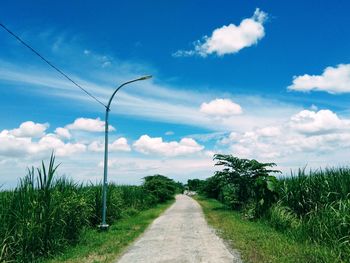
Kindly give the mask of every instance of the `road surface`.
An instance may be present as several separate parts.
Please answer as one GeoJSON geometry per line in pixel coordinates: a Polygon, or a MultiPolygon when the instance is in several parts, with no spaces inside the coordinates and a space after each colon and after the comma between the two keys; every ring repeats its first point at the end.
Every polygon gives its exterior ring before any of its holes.
{"type": "Polygon", "coordinates": [[[228,249],[223,242],[207,224],[204,218],[201,208],[197,202],[191,198],[185,195],[177,195],[175,203],[164,213],[152,223],[152,224],[138,240],[126,250],[124,254],[119,258],[118,263],[200,263],[198,262],[216,263],[241,262],[239,254],[228,249]]]}

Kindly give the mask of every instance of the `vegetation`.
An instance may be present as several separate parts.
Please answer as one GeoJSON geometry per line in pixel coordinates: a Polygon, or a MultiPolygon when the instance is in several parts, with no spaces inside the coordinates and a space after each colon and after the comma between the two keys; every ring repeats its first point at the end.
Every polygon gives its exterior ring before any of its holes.
{"type": "Polygon", "coordinates": [[[176,191],[176,185],[174,181],[164,176],[160,175],[155,175],[153,176],[148,176],[144,178],[144,184],[143,186],[146,192],[152,197],[154,197],[154,201],[155,203],[162,202],[160,203],[173,199],[174,195],[176,191]]]}
{"type": "Polygon", "coordinates": [[[161,204],[159,204],[152,208],[142,211],[135,215],[130,216],[125,216],[110,226],[109,230],[98,234],[98,230],[92,228],[84,230],[81,235],[79,243],[76,246],[72,246],[67,249],[60,255],[48,260],[42,262],[49,263],[67,262],[71,263],[92,262],[115,262],[116,258],[122,253],[124,248],[132,242],[146,229],[149,224],[174,202],[174,199],[161,204]]]}
{"type": "Polygon", "coordinates": [[[216,165],[223,166],[223,170],[218,172],[213,176],[204,181],[196,182],[197,190],[208,197],[214,198],[220,201],[227,207],[233,210],[239,211],[244,218],[263,221],[276,229],[301,242],[305,241],[323,246],[328,246],[336,253],[339,262],[344,261],[350,257],[350,168],[336,168],[306,172],[300,169],[297,174],[293,174],[289,177],[278,179],[271,174],[279,172],[270,168],[275,165],[271,163],[260,163],[255,160],[240,159],[229,155],[215,155],[216,165]]]}
{"type": "MultiPolygon", "coordinates": [[[[43,162],[41,167],[37,169],[29,169],[27,174],[13,191],[6,191],[0,192],[0,262],[32,262],[42,257],[49,257],[61,251],[70,245],[75,244],[79,241],[81,234],[86,228],[95,228],[101,221],[101,185],[88,185],[78,184],[66,178],[55,178],[56,167],[54,155],[51,158],[48,167],[43,162]]],[[[142,186],[118,186],[111,183],[108,188],[107,203],[107,222],[111,224],[118,219],[132,215],[166,201],[174,197],[177,184],[164,176],[156,175],[154,178],[150,176],[146,177],[145,182],[142,186]],[[159,189],[166,187],[166,191],[158,193],[152,192],[150,185],[156,190],[159,183],[159,189]]]]}
{"type": "Polygon", "coordinates": [[[234,211],[215,199],[209,199],[197,196],[196,198],[202,206],[205,216],[209,224],[214,227],[222,238],[229,241],[235,249],[239,250],[243,262],[259,263],[263,262],[278,263],[298,263],[302,262],[315,263],[322,263],[349,262],[346,260],[341,261],[335,251],[328,247],[322,246],[305,241],[296,240],[292,237],[275,229],[262,221],[258,221],[244,220],[241,213],[234,211]]]}
{"type": "Polygon", "coordinates": [[[204,185],[202,190],[210,197],[218,199],[233,209],[238,210],[245,210],[247,214],[250,218],[255,218],[263,216],[268,210],[272,203],[276,200],[277,196],[276,188],[277,180],[271,173],[279,173],[280,171],[272,169],[276,164],[272,163],[261,163],[255,160],[244,159],[240,159],[235,156],[218,154],[214,156],[214,160],[217,160],[216,166],[224,166],[222,171],[216,172],[214,176],[208,179],[204,185]]]}

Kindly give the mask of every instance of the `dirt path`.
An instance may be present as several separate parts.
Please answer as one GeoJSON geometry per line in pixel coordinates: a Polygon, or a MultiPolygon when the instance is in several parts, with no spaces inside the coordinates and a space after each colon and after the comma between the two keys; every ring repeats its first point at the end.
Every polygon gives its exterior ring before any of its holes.
{"type": "Polygon", "coordinates": [[[175,202],[165,213],[155,220],[147,231],[132,245],[128,249],[117,262],[120,263],[155,263],[159,262],[178,263],[190,263],[205,262],[212,263],[241,262],[239,255],[231,253],[226,247],[223,242],[206,223],[201,208],[197,202],[188,196],[182,195],[178,195],[175,202]]]}

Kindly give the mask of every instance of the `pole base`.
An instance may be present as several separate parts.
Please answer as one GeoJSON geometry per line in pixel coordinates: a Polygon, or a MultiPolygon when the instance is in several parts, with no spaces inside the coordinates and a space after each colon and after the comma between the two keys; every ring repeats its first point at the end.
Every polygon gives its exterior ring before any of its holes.
{"type": "Polygon", "coordinates": [[[109,225],[107,224],[102,224],[98,225],[99,230],[102,231],[107,231],[109,227],[109,225]]]}

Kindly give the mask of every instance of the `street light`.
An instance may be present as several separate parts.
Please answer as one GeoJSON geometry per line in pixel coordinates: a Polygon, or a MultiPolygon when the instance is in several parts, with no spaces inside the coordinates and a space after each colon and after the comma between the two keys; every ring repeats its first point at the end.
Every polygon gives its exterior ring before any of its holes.
{"type": "Polygon", "coordinates": [[[116,93],[124,86],[131,83],[138,81],[146,80],[152,78],[152,77],[153,76],[149,75],[148,76],[144,76],[140,78],[129,81],[126,82],[122,84],[115,90],[110,98],[106,107],[105,120],[105,141],[104,162],[104,178],[103,182],[102,211],[102,223],[98,227],[102,230],[107,230],[109,226],[106,222],[106,208],[107,188],[107,184],[108,162],[108,135],[109,125],[108,120],[110,108],[111,103],[116,93]]]}

